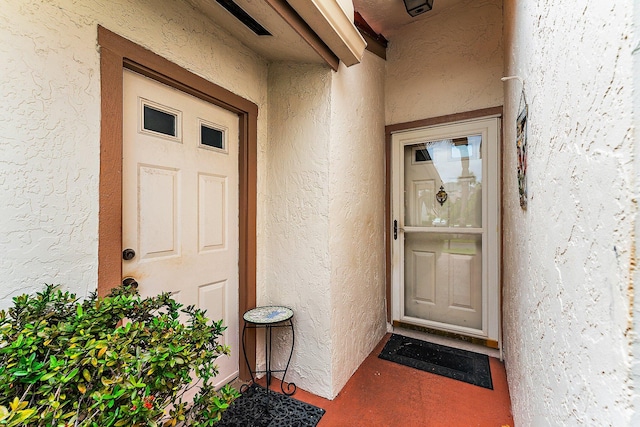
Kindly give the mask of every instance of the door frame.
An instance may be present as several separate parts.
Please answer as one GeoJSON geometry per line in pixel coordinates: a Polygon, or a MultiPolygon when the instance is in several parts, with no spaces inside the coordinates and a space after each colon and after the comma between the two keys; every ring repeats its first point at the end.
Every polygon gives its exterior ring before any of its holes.
{"type": "MultiPolygon", "coordinates": [[[[106,295],[110,289],[119,286],[122,279],[122,183],[123,113],[123,73],[126,68],[233,112],[239,117],[239,321],[242,325],[242,314],[256,305],[256,257],[257,167],[257,124],[258,108],[256,104],[198,76],[137,44],[98,25],[98,44],[100,48],[101,104],[98,252],[98,295],[106,295]]],[[[250,365],[255,366],[255,332],[247,334],[245,346],[250,365]]],[[[241,357],[242,350],[236,348],[241,378],[246,380],[250,375],[241,357]]]]}
{"type": "MultiPolygon", "coordinates": [[[[407,122],[398,123],[385,126],[385,265],[387,321],[392,322],[392,273],[393,222],[392,173],[392,153],[393,149],[392,138],[393,133],[424,127],[478,119],[491,116],[503,119],[503,106],[497,106],[460,113],[423,119],[407,122]]],[[[499,289],[499,324],[501,324],[502,312],[502,302],[500,297],[502,286],[501,280],[498,285],[499,289]]],[[[494,347],[501,347],[501,328],[499,325],[499,342],[485,342],[485,344],[494,347]]],[[[502,185],[499,181],[500,215],[502,217],[502,185]]],[[[500,176],[502,176],[502,161],[501,154],[499,154],[498,165],[500,176]]],[[[502,278],[502,262],[499,266],[499,277],[502,278]]],[[[500,141],[502,141],[502,124],[499,130],[500,141]]],[[[502,239],[500,239],[499,253],[502,253],[502,239]]],[[[445,333],[442,335],[456,336],[456,334],[445,333]]],[[[502,224],[502,218],[499,216],[499,223],[502,224]]],[[[503,234],[500,229],[500,236],[503,234]]],[[[432,330],[428,332],[438,332],[432,330]]]]}

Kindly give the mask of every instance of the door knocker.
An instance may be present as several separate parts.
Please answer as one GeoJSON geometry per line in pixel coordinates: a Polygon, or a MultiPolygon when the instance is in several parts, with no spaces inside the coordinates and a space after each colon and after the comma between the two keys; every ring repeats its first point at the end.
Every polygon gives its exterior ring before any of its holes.
{"type": "Polygon", "coordinates": [[[442,207],[448,198],[448,195],[443,186],[441,185],[440,189],[436,194],[436,199],[440,204],[442,207]]]}

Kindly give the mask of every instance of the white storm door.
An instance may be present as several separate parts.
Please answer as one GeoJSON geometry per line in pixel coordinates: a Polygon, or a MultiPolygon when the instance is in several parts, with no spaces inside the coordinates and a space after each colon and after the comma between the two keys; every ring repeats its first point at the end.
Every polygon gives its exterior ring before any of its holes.
{"type": "Polygon", "coordinates": [[[216,321],[222,319],[227,328],[222,342],[231,347],[232,355],[217,359],[220,374],[215,378],[216,387],[220,387],[238,376],[239,337],[238,312],[239,215],[238,208],[239,181],[238,162],[239,120],[236,114],[126,69],[124,75],[123,161],[123,247],[135,250],[134,259],[122,261],[123,276],[136,278],[142,297],[169,291],[184,306],[193,305],[207,310],[207,317],[216,321]]]}
{"type": "Polygon", "coordinates": [[[393,216],[397,231],[392,250],[393,282],[393,319],[404,323],[499,341],[499,201],[498,197],[499,167],[498,159],[499,139],[499,118],[491,118],[398,132],[392,135],[393,155],[393,216]]]}

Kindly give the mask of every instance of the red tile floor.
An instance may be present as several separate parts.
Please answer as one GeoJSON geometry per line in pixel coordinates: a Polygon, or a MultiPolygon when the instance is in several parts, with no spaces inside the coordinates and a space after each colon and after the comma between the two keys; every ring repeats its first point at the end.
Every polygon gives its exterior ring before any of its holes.
{"type": "MultiPolygon", "coordinates": [[[[494,390],[491,390],[411,368],[378,358],[379,353],[390,336],[388,333],[357,370],[336,398],[332,401],[319,397],[300,389],[291,397],[324,408],[326,412],[317,427],[372,427],[483,426],[492,427],[513,426],[513,420],[504,364],[491,356],[490,363],[494,390]]],[[[271,389],[280,390],[279,384],[275,379],[271,389]]]]}

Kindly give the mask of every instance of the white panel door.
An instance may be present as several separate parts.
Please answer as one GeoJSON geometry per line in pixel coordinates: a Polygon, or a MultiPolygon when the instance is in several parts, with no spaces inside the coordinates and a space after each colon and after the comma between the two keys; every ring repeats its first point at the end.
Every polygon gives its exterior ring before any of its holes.
{"type": "Polygon", "coordinates": [[[444,125],[401,132],[393,134],[393,211],[398,230],[393,247],[393,314],[394,320],[446,331],[498,340],[498,304],[498,164],[497,160],[499,119],[485,119],[476,121],[444,125]]]}
{"type": "Polygon", "coordinates": [[[148,78],[127,70],[124,74],[123,159],[123,246],[136,252],[132,260],[123,260],[123,276],[136,278],[142,297],[170,291],[175,299],[186,306],[193,305],[207,310],[207,316],[214,320],[223,319],[227,329],[224,334],[223,343],[231,346],[232,356],[218,358],[220,373],[216,378],[216,386],[220,387],[238,376],[239,334],[238,317],[238,200],[239,184],[238,161],[238,115],[148,78]]]}

